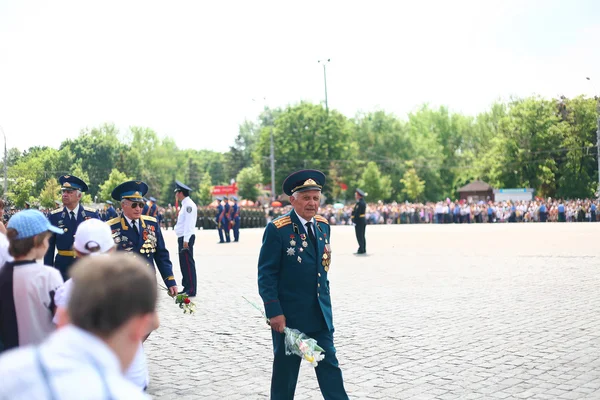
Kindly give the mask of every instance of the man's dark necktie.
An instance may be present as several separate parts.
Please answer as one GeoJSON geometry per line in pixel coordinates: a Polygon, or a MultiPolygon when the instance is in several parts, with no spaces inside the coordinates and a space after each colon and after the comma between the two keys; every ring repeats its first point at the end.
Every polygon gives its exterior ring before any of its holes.
{"type": "Polygon", "coordinates": [[[310,221],[305,224],[309,239],[312,243],[314,247],[315,251],[315,252],[318,256],[318,248],[316,238],[313,231],[312,226],[312,221],[311,223],[310,221]]]}
{"type": "Polygon", "coordinates": [[[76,217],[75,216],[74,211],[70,211],[70,213],[71,221],[75,222],[76,221],[76,217]]]}
{"type": "Polygon", "coordinates": [[[139,236],[139,232],[137,226],[137,221],[132,220],[132,228],[136,234],[138,236],[139,236]]]}

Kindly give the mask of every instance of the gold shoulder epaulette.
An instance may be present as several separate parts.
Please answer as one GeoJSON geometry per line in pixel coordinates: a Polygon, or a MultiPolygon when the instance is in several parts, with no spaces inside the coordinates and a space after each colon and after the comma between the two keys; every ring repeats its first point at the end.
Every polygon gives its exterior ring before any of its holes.
{"type": "Polygon", "coordinates": [[[51,210],[51,214],[55,214],[60,212],[64,210],[63,209],[62,207],[57,209],[56,209],[52,211],[51,210]]]}
{"type": "Polygon", "coordinates": [[[287,225],[291,224],[291,217],[289,216],[285,216],[272,221],[272,223],[279,229],[287,225]]]}
{"type": "Polygon", "coordinates": [[[144,215],[143,216],[142,214],[141,219],[148,221],[155,222],[157,222],[157,219],[155,217],[144,215]]]}
{"type": "Polygon", "coordinates": [[[320,215],[316,215],[315,218],[316,221],[321,222],[328,224],[329,224],[328,220],[322,216],[320,215]]]}
{"type": "Polygon", "coordinates": [[[107,221],[108,226],[109,225],[113,225],[120,222],[121,218],[122,217],[116,217],[112,219],[107,221]]]}
{"type": "Polygon", "coordinates": [[[83,207],[85,211],[92,212],[94,212],[95,214],[96,210],[90,207],[85,206],[83,207]]]}

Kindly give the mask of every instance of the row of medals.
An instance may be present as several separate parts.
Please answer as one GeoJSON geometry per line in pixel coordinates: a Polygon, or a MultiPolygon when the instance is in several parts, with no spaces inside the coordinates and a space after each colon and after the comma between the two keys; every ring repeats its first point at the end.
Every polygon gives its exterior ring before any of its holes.
{"type": "MultiPolygon", "coordinates": [[[[148,239],[145,241],[140,250],[140,253],[144,254],[148,254],[156,252],[156,246],[157,240],[155,235],[153,231],[148,231],[148,239]]],[[[117,232],[112,235],[115,243],[118,244],[122,242],[129,241],[128,237],[124,235],[120,236],[120,232],[117,232]]]]}
{"type": "MultiPolygon", "coordinates": [[[[325,271],[328,272],[330,263],[331,263],[331,259],[329,255],[330,251],[329,248],[329,244],[326,243],[325,248],[326,246],[326,249],[322,257],[322,264],[324,268],[325,271]]],[[[302,238],[302,234],[301,237],[303,241],[302,242],[302,247],[304,248],[308,247],[308,245],[307,241],[302,238]]],[[[296,246],[296,242],[293,238],[290,242],[290,246],[294,247],[296,246]]],[[[301,247],[300,252],[304,251],[301,247]]]]}

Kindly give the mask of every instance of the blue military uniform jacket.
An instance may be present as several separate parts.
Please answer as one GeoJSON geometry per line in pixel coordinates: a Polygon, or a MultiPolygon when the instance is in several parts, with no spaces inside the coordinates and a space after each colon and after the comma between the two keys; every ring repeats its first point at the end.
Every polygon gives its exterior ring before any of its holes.
{"type": "Polygon", "coordinates": [[[148,266],[152,266],[156,265],[167,287],[176,286],[176,282],[173,273],[172,264],[162,234],[161,230],[156,218],[148,216],[142,215],[140,219],[141,230],[139,235],[133,231],[126,220],[123,216],[115,218],[107,222],[111,228],[113,239],[117,246],[118,251],[134,252],[143,257],[146,261],[148,266]]]}
{"type": "Polygon", "coordinates": [[[325,218],[316,215],[315,235],[318,246],[317,253],[309,240],[305,228],[300,222],[294,210],[267,224],[258,263],[258,279],[259,293],[263,300],[267,317],[271,318],[283,314],[286,319],[286,325],[304,332],[316,332],[324,329],[333,330],[332,311],[328,275],[331,260],[330,227],[325,218]]]}
{"type": "Polygon", "coordinates": [[[218,207],[217,205],[216,216],[216,221],[219,228],[221,228],[223,227],[219,224],[221,223],[220,219],[221,215],[223,212],[223,206],[219,203],[218,207]]]}
{"type": "Polygon", "coordinates": [[[144,215],[155,217],[159,216],[158,215],[158,211],[157,207],[155,203],[154,202],[151,206],[145,205],[144,206],[142,213],[144,215]]]}
{"type": "Polygon", "coordinates": [[[76,221],[72,221],[67,208],[63,207],[54,210],[47,216],[51,224],[63,230],[65,234],[59,235],[53,234],[49,240],[49,247],[44,259],[44,264],[50,266],[67,266],[74,262],[75,253],[73,249],[74,235],[79,224],[88,219],[93,218],[100,219],[98,213],[92,208],[83,206],[80,204],[77,216],[76,221]],[[55,249],[57,250],[56,261],[54,257],[55,249]]]}
{"type": "Polygon", "coordinates": [[[118,215],[114,207],[110,206],[111,207],[108,207],[106,211],[107,219],[109,220],[117,217],[118,215]]]}

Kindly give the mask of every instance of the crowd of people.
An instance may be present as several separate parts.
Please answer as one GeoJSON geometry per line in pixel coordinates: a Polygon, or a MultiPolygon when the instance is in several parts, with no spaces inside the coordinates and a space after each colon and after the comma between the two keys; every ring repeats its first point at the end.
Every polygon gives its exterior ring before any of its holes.
{"type": "MultiPolygon", "coordinates": [[[[570,200],[549,199],[543,200],[537,199],[530,201],[479,202],[475,203],[463,201],[447,201],[420,203],[387,203],[379,202],[367,204],[366,219],[368,224],[409,224],[430,223],[434,224],[445,223],[491,223],[514,222],[594,222],[598,221],[597,209],[600,203],[596,199],[570,200]]],[[[338,207],[331,205],[326,205],[321,208],[319,213],[328,219],[329,223],[333,225],[345,225],[352,224],[353,205],[338,207]]]]}

